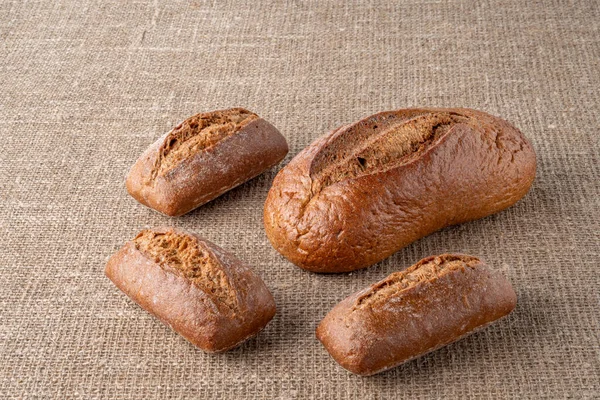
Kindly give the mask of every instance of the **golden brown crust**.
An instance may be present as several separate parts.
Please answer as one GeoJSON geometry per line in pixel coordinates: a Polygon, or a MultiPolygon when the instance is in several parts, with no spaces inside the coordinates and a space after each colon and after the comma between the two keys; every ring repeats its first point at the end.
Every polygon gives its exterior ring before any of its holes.
{"type": "Polygon", "coordinates": [[[173,228],[158,228],[143,231],[109,259],[106,268],[106,275],[120,289],[143,308],[157,317],[196,346],[207,352],[221,352],[236,346],[261,331],[275,314],[276,308],[272,295],[259,276],[229,252],[196,235],[173,228]]]}
{"type": "Polygon", "coordinates": [[[351,295],[334,307],[317,327],[316,335],[334,359],[344,368],[358,375],[370,375],[389,369],[460,339],[510,313],[516,305],[516,295],[509,282],[502,276],[489,270],[481,261],[474,257],[456,254],[445,254],[426,258],[404,271],[396,273],[364,290],[351,295]]]}
{"type": "Polygon", "coordinates": [[[536,163],[534,150],[521,132],[501,119],[482,112],[468,109],[409,109],[380,113],[340,128],[317,140],[296,156],[275,178],[264,207],[264,222],[267,235],[274,247],[296,265],[313,272],[344,272],[366,267],[385,258],[414,241],[444,227],[484,217],[509,207],[526,194],[535,176],[536,163]]]}
{"type": "Polygon", "coordinates": [[[190,117],[154,143],[143,153],[129,172],[126,182],[128,192],[141,203],[169,216],[176,216],[184,214],[254,177],[280,162],[288,152],[287,142],[277,129],[268,122],[247,110],[239,108],[203,113],[190,117]]]}

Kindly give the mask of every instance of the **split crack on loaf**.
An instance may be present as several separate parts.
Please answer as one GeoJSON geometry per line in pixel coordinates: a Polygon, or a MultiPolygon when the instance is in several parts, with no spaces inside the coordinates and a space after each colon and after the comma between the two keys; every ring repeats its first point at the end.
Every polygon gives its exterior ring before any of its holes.
{"type": "Polygon", "coordinates": [[[227,310],[234,312],[238,311],[239,306],[235,292],[227,275],[219,265],[219,263],[194,237],[172,231],[162,233],[144,229],[133,241],[137,249],[157,263],[164,269],[169,269],[184,277],[198,287],[217,303],[225,306],[227,310]]]}
{"type": "Polygon", "coordinates": [[[356,301],[353,310],[360,309],[371,306],[379,302],[386,301],[391,296],[396,295],[417,285],[426,282],[430,282],[448,273],[466,268],[473,268],[482,262],[478,258],[465,255],[454,255],[449,254],[438,256],[430,260],[419,263],[403,271],[393,273],[384,280],[371,287],[368,292],[359,297],[356,301]]]}
{"type": "Polygon", "coordinates": [[[468,122],[468,117],[451,112],[439,112],[427,113],[419,112],[407,117],[399,117],[393,113],[375,116],[368,120],[356,125],[336,136],[316,155],[311,165],[310,174],[312,181],[312,191],[313,195],[317,193],[326,187],[341,181],[388,170],[406,163],[417,157],[425,151],[437,140],[447,133],[455,124],[468,122]]]}
{"type": "Polygon", "coordinates": [[[184,121],[170,132],[165,138],[161,147],[151,175],[153,179],[159,176],[163,176],[175,168],[184,160],[222,141],[235,133],[250,122],[259,118],[256,114],[242,108],[236,108],[218,112],[198,114],[184,121]]]}

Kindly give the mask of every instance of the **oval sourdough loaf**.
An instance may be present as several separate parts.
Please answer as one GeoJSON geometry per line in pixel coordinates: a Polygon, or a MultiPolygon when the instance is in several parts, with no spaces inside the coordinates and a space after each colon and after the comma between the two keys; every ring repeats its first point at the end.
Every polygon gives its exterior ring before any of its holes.
{"type": "Polygon", "coordinates": [[[519,130],[501,119],[482,112],[469,109],[406,109],[379,113],[333,131],[317,140],[296,156],[276,177],[267,198],[264,210],[264,222],[267,235],[274,247],[296,265],[314,272],[340,272],[356,270],[374,264],[414,241],[444,227],[480,218],[509,207],[526,194],[534,178],[536,167],[535,154],[530,144],[519,130]]]}
{"type": "Polygon", "coordinates": [[[352,295],[334,307],[321,322],[316,331],[317,336],[334,359],[344,368],[358,375],[371,375],[385,370],[432,351],[466,336],[511,312],[516,304],[516,295],[510,284],[504,277],[487,269],[481,261],[475,257],[457,254],[445,254],[426,258],[404,271],[395,273],[366,289],[352,295]]]}
{"type": "Polygon", "coordinates": [[[288,152],[288,146],[285,139],[273,125],[249,111],[241,108],[235,108],[198,114],[185,120],[170,132],[160,138],[146,150],[131,169],[126,180],[127,191],[141,203],[169,216],[178,216],[186,213],[254,177],[280,162],[288,152]]]}
{"type": "Polygon", "coordinates": [[[261,331],[275,314],[276,307],[272,296],[262,280],[247,266],[227,251],[196,235],[172,228],[145,229],[111,257],[106,266],[106,274],[115,285],[143,308],[154,315],[196,346],[207,352],[220,352],[234,347],[261,331]]]}

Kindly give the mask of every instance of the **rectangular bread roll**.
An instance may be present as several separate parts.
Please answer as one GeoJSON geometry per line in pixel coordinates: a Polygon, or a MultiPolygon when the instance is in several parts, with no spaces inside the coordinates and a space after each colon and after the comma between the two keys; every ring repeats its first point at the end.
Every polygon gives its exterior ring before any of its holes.
{"type": "Polygon", "coordinates": [[[111,257],[106,266],[106,275],[120,289],[143,308],[154,315],[196,346],[207,352],[221,352],[236,346],[261,331],[275,314],[276,309],[273,297],[264,283],[250,268],[230,253],[199,236],[172,228],[145,229],[111,257]]]}
{"type": "Polygon", "coordinates": [[[516,295],[510,283],[502,276],[487,269],[478,258],[459,254],[445,254],[426,258],[404,271],[395,273],[366,289],[352,295],[335,306],[326,316],[317,328],[316,335],[334,359],[344,368],[358,375],[371,375],[399,365],[462,338],[510,313],[516,305],[516,295]]]}
{"type": "Polygon", "coordinates": [[[204,204],[265,171],[280,162],[288,152],[288,146],[285,139],[274,126],[250,111],[240,108],[227,109],[198,114],[189,118],[160,138],[146,150],[131,169],[126,180],[127,190],[137,201],[166,215],[177,216],[184,214],[204,204]]]}

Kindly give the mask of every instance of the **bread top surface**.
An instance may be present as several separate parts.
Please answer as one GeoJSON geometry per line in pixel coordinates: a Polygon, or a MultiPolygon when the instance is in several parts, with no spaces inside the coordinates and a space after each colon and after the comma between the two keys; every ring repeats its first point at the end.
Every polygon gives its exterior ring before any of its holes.
{"type": "Polygon", "coordinates": [[[527,141],[518,130],[498,118],[479,111],[467,109],[434,109],[409,109],[379,113],[334,131],[323,142],[318,144],[318,149],[310,161],[307,170],[312,182],[311,191],[313,196],[323,189],[336,183],[385,172],[411,162],[441,142],[445,136],[450,135],[459,128],[466,128],[480,134],[482,141],[486,141],[496,149],[499,159],[506,153],[514,153],[522,150],[527,141]]]}
{"type": "Polygon", "coordinates": [[[311,162],[309,173],[313,182],[313,194],[326,187],[341,181],[388,170],[408,162],[423,152],[458,123],[473,124],[472,118],[452,111],[425,112],[421,110],[411,110],[406,112],[390,112],[378,114],[333,134],[311,162]]]}
{"type": "Polygon", "coordinates": [[[185,160],[215,145],[233,135],[249,123],[259,118],[256,114],[242,108],[234,108],[197,114],[187,119],[176,127],[163,138],[151,174],[152,180],[159,176],[164,176],[179,165],[185,160]]]}
{"type": "Polygon", "coordinates": [[[462,254],[444,254],[425,258],[405,270],[394,273],[374,284],[345,298],[330,311],[321,324],[327,322],[336,325],[349,333],[352,340],[358,340],[366,334],[395,337],[402,334],[397,329],[411,330],[420,324],[430,326],[429,322],[438,324],[438,328],[451,325],[461,318],[472,318],[490,321],[510,313],[516,304],[516,295],[509,281],[502,275],[489,269],[478,257],[462,254]],[[440,315],[450,313],[445,320],[426,321],[426,315],[440,315]],[[413,321],[411,325],[403,327],[405,323],[413,321]],[[478,302],[469,303],[469,298],[478,302]]]}
{"type": "Polygon", "coordinates": [[[197,236],[181,231],[170,228],[158,229],[146,229],[140,232],[133,241],[134,246],[146,257],[152,260],[168,273],[174,274],[183,278],[206,294],[220,310],[232,315],[240,312],[243,307],[237,291],[244,290],[234,283],[235,272],[226,267],[222,255],[219,259],[214,251],[216,247],[211,247],[208,243],[200,240],[197,236]]]}
{"type": "Polygon", "coordinates": [[[443,254],[443,255],[427,258],[420,261],[416,264],[403,271],[393,273],[383,280],[373,285],[364,293],[357,298],[353,305],[352,310],[355,310],[368,308],[373,310],[380,306],[391,298],[403,294],[417,286],[431,283],[436,280],[445,275],[468,268],[474,269],[481,267],[482,263],[478,258],[471,256],[459,254],[443,254]]]}

